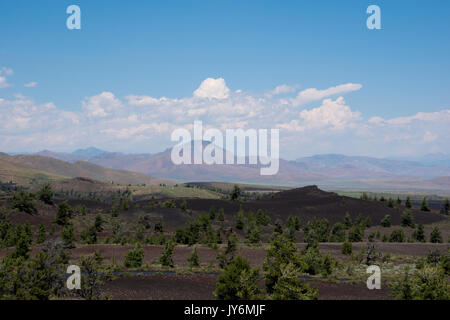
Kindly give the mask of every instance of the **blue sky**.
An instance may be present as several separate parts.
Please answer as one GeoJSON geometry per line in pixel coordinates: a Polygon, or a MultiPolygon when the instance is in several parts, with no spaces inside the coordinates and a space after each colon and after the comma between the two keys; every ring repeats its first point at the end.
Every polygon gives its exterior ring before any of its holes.
{"type": "MultiPolygon", "coordinates": [[[[240,89],[246,97],[260,98],[281,84],[293,87],[288,93],[295,97],[300,91],[312,88],[322,90],[346,84],[361,84],[360,88],[328,96],[300,105],[291,106],[289,117],[273,124],[263,118],[250,121],[240,112],[228,122],[247,122],[249,126],[282,126],[295,119],[301,111],[323,107],[326,97],[335,101],[342,94],[347,107],[366,121],[381,118],[385,121],[413,116],[419,113],[444,113],[434,117],[447,119],[445,110],[450,109],[450,2],[445,1],[213,1],[41,1],[4,0],[0,4],[0,67],[5,69],[0,75],[7,84],[0,88],[0,96],[6,109],[27,103],[29,108],[52,103],[56,114],[71,112],[73,117],[84,117],[92,97],[100,96],[129,110],[116,113],[116,120],[135,115],[140,121],[139,126],[149,122],[150,114],[144,115],[130,107],[128,96],[176,99],[188,99],[206,78],[223,79],[232,94],[229,99],[235,107],[243,103],[233,93],[240,89]],[[382,30],[367,30],[365,9],[372,3],[381,7],[382,30]],[[66,29],[66,7],[72,4],[80,5],[82,15],[82,30],[66,29]]],[[[97,142],[65,136],[70,143],[52,143],[49,138],[62,134],[44,126],[31,125],[29,121],[13,134],[5,125],[0,135],[10,142],[0,143],[2,151],[51,148],[60,150],[87,146],[94,142],[100,147],[124,151],[157,151],[168,141],[150,136],[148,132],[137,140],[129,134],[122,144],[114,144],[114,137],[107,138],[106,134],[131,127],[119,122],[97,123],[91,116],[81,122],[104,128],[97,142]],[[40,146],[30,142],[32,137],[47,134],[48,138],[40,146]]],[[[423,128],[422,137],[429,133],[436,145],[416,146],[400,152],[397,145],[388,140],[390,133],[417,139],[412,133],[383,127],[385,144],[373,145],[368,137],[355,144],[356,150],[335,141],[308,144],[298,136],[306,130],[300,125],[286,134],[286,149],[300,148],[299,152],[285,151],[287,157],[330,152],[392,156],[439,151],[448,147],[444,121],[441,125],[414,123],[415,128],[423,128]]],[[[162,114],[160,118],[153,118],[155,123],[182,124],[162,114]]],[[[172,101],[171,107],[182,108],[193,101],[172,101]]],[[[95,134],[94,128],[72,126],[74,130],[95,134]]],[[[264,101],[264,111],[280,102],[264,101]]],[[[368,136],[381,134],[379,127],[368,136]]],[[[308,129],[317,133],[316,125],[308,129]]]]}

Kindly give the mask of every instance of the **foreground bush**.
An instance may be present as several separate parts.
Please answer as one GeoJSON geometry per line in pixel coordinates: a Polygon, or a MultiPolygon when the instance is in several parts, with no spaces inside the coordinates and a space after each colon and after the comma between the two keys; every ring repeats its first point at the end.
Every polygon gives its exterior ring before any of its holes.
{"type": "Polygon", "coordinates": [[[251,300],[260,298],[260,290],[257,284],[259,277],[259,271],[251,268],[249,263],[241,256],[237,255],[232,260],[225,268],[218,278],[214,293],[217,299],[222,300],[251,300]]]}
{"type": "Polygon", "coordinates": [[[446,300],[450,299],[450,285],[446,279],[444,273],[439,268],[435,267],[425,266],[423,269],[419,270],[411,276],[408,270],[405,273],[404,277],[400,280],[396,282],[391,286],[392,294],[396,299],[407,300],[446,300]]]}
{"type": "Polygon", "coordinates": [[[291,263],[281,266],[281,275],[278,279],[269,298],[273,300],[318,300],[318,289],[313,289],[307,284],[301,283],[299,280],[299,270],[291,263]]]}

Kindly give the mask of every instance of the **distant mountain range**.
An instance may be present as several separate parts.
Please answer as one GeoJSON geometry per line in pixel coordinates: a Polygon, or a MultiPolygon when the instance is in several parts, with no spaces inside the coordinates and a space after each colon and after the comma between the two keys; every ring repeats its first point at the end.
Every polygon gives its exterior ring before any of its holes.
{"type": "Polygon", "coordinates": [[[219,181],[276,185],[297,186],[316,184],[323,188],[336,189],[382,190],[423,191],[450,194],[450,166],[445,163],[450,161],[450,157],[446,160],[445,155],[431,155],[416,161],[397,159],[384,159],[356,156],[348,156],[337,154],[326,154],[300,158],[293,161],[280,160],[280,168],[278,174],[273,176],[260,176],[259,165],[173,165],[170,156],[170,149],[154,154],[129,154],[110,152],[94,148],[76,150],[72,153],[61,153],[45,150],[36,154],[43,156],[70,162],[84,161],[111,169],[133,171],[163,179],[170,179],[182,182],[197,181],[219,181]]]}

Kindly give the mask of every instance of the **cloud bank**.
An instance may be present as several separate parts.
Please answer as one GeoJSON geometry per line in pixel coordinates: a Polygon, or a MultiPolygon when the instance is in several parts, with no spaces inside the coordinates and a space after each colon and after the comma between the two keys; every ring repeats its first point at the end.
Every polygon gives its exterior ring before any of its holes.
{"type": "MultiPolygon", "coordinates": [[[[170,133],[177,128],[191,129],[194,120],[202,120],[205,127],[213,127],[221,129],[246,128],[262,129],[280,128],[280,148],[281,157],[292,159],[303,155],[319,153],[338,153],[377,156],[398,156],[419,155],[432,152],[444,152],[450,148],[449,136],[450,110],[428,113],[422,112],[404,117],[385,119],[381,117],[364,118],[363,114],[349,106],[343,96],[362,87],[354,83],[341,84],[328,88],[307,88],[300,91],[297,86],[280,85],[259,95],[239,90],[230,90],[223,78],[208,78],[203,81],[190,97],[177,98],[157,97],[130,94],[119,98],[112,92],[101,92],[96,95],[87,97],[80,102],[78,111],[67,111],[51,102],[40,104],[22,94],[10,99],[0,98],[0,150],[6,152],[33,152],[43,149],[66,151],[89,146],[94,146],[113,151],[148,153],[160,151],[171,145],[170,133]]],[[[0,86],[7,72],[2,69],[0,76],[0,86]]]]}

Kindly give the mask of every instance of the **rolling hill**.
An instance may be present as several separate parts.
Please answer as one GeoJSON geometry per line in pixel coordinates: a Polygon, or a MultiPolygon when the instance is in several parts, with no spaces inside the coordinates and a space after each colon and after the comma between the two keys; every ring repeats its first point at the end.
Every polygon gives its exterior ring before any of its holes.
{"type": "Polygon", "coordinates": [[[30,186],[35,184],[39,185],[46,182],[51,182],[60,181],[66,179],[67,177],[52,174],[22,166],[5,160],[0,158],[0,181],[5,182],[13,182],[21,185],[30,186]]]}
{"type": "Polygon", "coordinates": [[[0,154],[0,169],[3,173],[5,181],[16,180],[7,178],[13,173],[15,177],[20,177],[20,181],[24,181],[35,176],[53,180],[58,179],[83,177],[102,182],[125,184],[135,184],[158,185],[161,183],[171,183],[170,181],[161,179],[154,178],[145,174],[121,170],[116,170],[102,167],[98,165],[84,161],[79,161],[72,163],[52,158],[35,155],[21,155],[11,156],[4,154],[0,154]]]}

